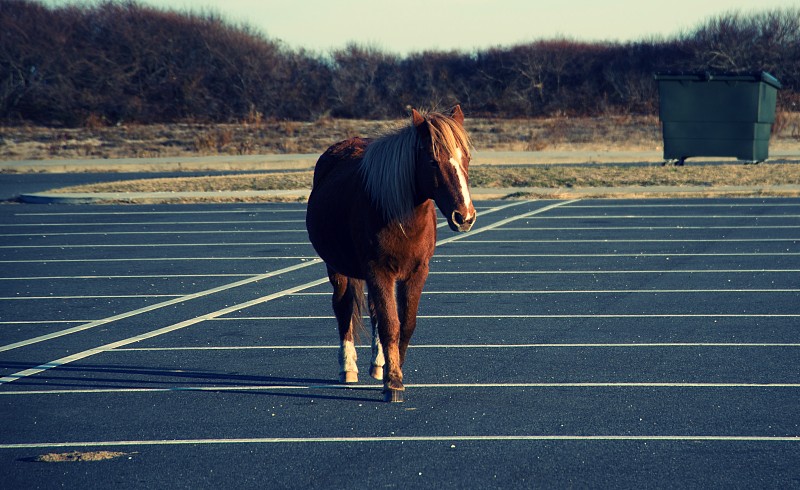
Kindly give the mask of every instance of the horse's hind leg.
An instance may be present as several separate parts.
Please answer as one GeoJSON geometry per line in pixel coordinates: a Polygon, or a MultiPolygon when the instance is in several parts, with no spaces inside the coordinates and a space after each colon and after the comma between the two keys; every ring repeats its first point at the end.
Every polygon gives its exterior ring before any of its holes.
{"type": "Polygon", "coordinates": [[[372,378],[383,381],[385,360],[378,327],[378,322],[373,301],[370,298],[369,305],[370,316],[372,328],[372,358],[370,374],[372,378]]]}
{"type": "Polygon", "coordinates": [[[340,337],[340,346],[339,355],[340,373],[339,378],[341,383],[358,383],[357,356],[356,352],[354,331],[360,321],[360,307],[359,303],[363,297],[363,282],[348,277],[337,273],[329,268],[328,272],[329,278],[334,290],[332,300],[332,305],[337,321],[340,337]]]}

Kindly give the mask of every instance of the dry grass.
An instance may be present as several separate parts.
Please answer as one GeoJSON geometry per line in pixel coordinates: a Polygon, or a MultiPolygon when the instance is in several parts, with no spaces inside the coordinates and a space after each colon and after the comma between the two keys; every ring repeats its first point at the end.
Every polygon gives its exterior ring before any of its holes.
{"type": "Polygon", "coordinates": [[[96,127],[57,129],[36,126],[0,127],[0,160],[12,160],[110,158],[148,158],[185,156],[320,153],[335,141],[362,134],[371,134],[394,124],[394,122],[321,119],[315,122],[267,121],[256,119],[253,123],[245,121],[240,124],[214,124],[129,125],[110,127],[96,127]]]}
{"type": "Polygon", "coordinates": [[[124,456],[129,455],[130,453],[106,451],[100,451],[84,452],[75,451],[64,453],[48,453],[34,458],[34,461],[48,463],[75,462],[92,462],[112,460],[124,456]]]}
{"type": "MultiPolygon", "coordinates": [[[[326,118],[313,122],[274,121],[252,116],[239,124],[221,125],[184,124],[144,126],[102,127],[96,125],[80,129],[56,129],[36,127],[0,128],[0,159],[120,158],[240,154],[321,153],[332,143],[355,135],[375,136],[406,122],[341,120],[326,118]]],[[[570,190],[610,187],[701,186],[714,193],[722,186],[768,186],[800,184],[800,164],[745,165],[733,163],[728,165],[689,165],[682,167],[651,165],[634,166],[604,165],[535,165],[516,167],[474,165],[469,173],[472,187],[491,188],[531,187],[552,190],[529,197],[553,197],[570,190]]],[[[660,125],[656,116],[611,116],[603,118],[557,118],[515,120],[467,119],[467,128],[477,149],[501,151],[656,151],[661,145],[660,125]]],[[[163,179],[115,182],[58,189],[53,192],[206,192],[310,189],[312,172],[285,173],[163,179]]],[[[770,147],[800,152],[800,113],[779,113],[770,147]]],[[[232,200],[297,200],[303,197],[237,197],[232,200]]],[[[201,197],[204,202],[230,201],[229,196],[201,197]]]]}
{"type": "MultiPolygon", "coordinates": [[[[606,165],[572,166],[566,165],[515,167],[472,167],[470,174],[470,186],[485,188],[533,187],[548,189],[646,186],[701,186],[711,188],[723,186],[755,186],[800,185],[800,165],[790,164],[750,165],[732,164],[675,167],[671,166],[620,166],[606,165]]],[[[295,189],[311,189],[312,172],[291,172],[285,173],[132,180],[71,187],[58,189],[59,193],[107,192],[200,192],[255,191],[295,189]]]]}
{"type": "Polygon", "coordinates": [[[249,174],[214,176],[147,179],[118,181],[61,188],[56,191],[60,193],[109,192],[211,192],[281,190],[288,189],[310,189],[312,180],[312,172],[297,172],[266,174],[249,174]]]}
{"type": "MultiPolygon", "coordinates": [[[[371,121],[322,118],[313,122],[278,121],[249,118],[239,124],[217,124],[129,125],[109,127],[95,125],[74,129],[57,129],[31,126],[13,127],[0,127],[0,160],[136,158],[190,156],[307,153],[319,154],[336,141],[358,135],[373,136],[406,121],[371,121]]],[[[559,117],[540,119],[467,119],[467,128],[477,149],[503,151],[588,150],[598,151],[657,150],[662,145],[659,122],[656,116],[610,116],[602,118],[579,118],[559,117]]],[[[797,148],[800,143],[800,113],[779,113],[770,147],[777,150],[786,146],[797,148]]]]}
{"type": "Polygon", "coordinates": [[[604,165],[578,166],[560,165],[511,168],[475,167],[470,171],[470,184],[475,187],[524,187],[565,188],[648,186],[717,186],[740,185],[756,186],[800,184],[800,166],[795,164],[746,165],[738,164],[687,166],[682,167],[654,165],[648,166],[624,166],[604,165]]]}
{"type": "Polygon", "coordinates": [[[611,116],[603,118],[578,118],[560,117],[536,119],[497,120],[485,119],[467,120],[467,128],[477,148],[483,150],[513,151],[572,150],[653,150],[658,149],[661,143],[661,136],[659,122],[656,116],[611,116]]]}

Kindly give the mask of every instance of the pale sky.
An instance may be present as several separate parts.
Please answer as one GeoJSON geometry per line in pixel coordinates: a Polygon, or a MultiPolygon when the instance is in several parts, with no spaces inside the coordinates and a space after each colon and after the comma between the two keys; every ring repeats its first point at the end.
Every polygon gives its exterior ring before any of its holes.
{"type": "MultiPolygon", "coordinates": [[[[143,3],[174,10],[213,11],[234,23],[245,23],[257,28],[269,38],[282,41],[292,48],[306,48],[323,54],[352,42],[373,46],[385,52],[401,54],[426,50],[456,50],[467,51],[561,37],[583,41],[623,41],[645,39],[654,36],[670,36],[695,27],[709,17],[731,11],[750,12],[782,7],[800,7],[800,0],[199,0],[138,0],[143,3]]],[[[92,3],[92,0],[40,0],[52,4],[77,3],[92,3]]]]}

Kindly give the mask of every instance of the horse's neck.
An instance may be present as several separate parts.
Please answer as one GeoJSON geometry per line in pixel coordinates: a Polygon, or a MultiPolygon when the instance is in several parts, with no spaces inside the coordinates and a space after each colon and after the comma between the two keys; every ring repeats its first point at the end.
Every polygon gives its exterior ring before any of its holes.
{"type": "Polygon", "coordinates": [[[434,202],[430,199],[426,199],[415,205],[412,213],[404,219],[398,221],[399,226],[408,233],[408,230],[422,231],[428,228],[432,225],[435,229],[436,216],[434,202]]]}

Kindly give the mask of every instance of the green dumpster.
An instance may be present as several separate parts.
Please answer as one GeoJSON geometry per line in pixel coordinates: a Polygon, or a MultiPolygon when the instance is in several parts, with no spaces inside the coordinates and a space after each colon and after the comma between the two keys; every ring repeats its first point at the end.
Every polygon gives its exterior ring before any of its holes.
{"type": "Polygon", "coordinates": [[[665,164],[671,161],[680,166],[688,157],[734,157],[752,164],[767,160],[771,126],[774,121],[777,91],[781,86],[777,79],[764,71],[755,74],[661,73],[655,75],[660,96],[659,115],[663,130],[665,164]]]}

